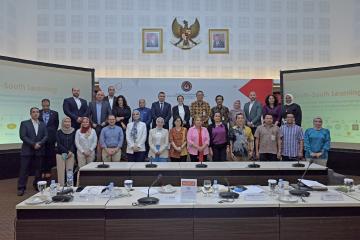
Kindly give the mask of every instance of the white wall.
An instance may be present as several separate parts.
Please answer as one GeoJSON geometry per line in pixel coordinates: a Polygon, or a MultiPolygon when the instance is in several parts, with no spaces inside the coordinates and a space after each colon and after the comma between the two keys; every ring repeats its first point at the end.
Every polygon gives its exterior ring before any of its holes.
{"type": "MultiPolygon", "coordinates": [[[[356,62],[360,62],[360,1],[355,0],[205,0],[13,0],[17,6],[17,57],[27,58],[64,64],[96,68],[96,77],[182,77],[215,78],[279,78],[279,70],[332,65],[356,62]],[[169,43],[172,38],[171,24],[174,17],[184,18],[192,22],[196,16],[201,23],[200,45],[189,51],[180,50],[169,43]],[[150,27],[164,28],[164,53],[157,55],[147,55],[141,53],[141,29],[150,27]],[[208,28],[228,28],[230,32],[230,55],[208,55],[208,28]]],[[[0,11],[1,19],[8,18],[4,11],[0,11]]],[[[15,53],[9,51],[11,56],[15,53]]]]}

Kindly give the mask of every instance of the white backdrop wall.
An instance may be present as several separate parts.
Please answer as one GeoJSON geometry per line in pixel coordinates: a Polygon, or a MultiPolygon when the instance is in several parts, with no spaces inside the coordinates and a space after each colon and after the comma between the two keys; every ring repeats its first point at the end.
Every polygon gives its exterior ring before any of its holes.
{"type": "Polygon", "coordinates": [[[200,0],[19,0],[1,0],[0,5],[0,42],[13,43],[13,47],[0,48],[1,54],[57,63],[95,68],[97,77],[183,77],[206,78],[266,78],[279,79],[279,70],[333,65],[360,61],[360,0],[200,0]],[[200,39],[203,43],[189,51],[183,51],[169,44],[172,38],[171,23],[174,17],[185,18],[191,23],[197,16],[201,25],[200,39]],[[164,28],[164,54],[146,55],[141,52],[141,28],[164,28]],[[227,28],[230,32],[230,53],[214,55],[208,53],[208,28],[227,28]],[[8,9],[12,10],[13,14],[9,14],[8,9]],[[16,47],[17,51],[10,50],[16,47]]]}

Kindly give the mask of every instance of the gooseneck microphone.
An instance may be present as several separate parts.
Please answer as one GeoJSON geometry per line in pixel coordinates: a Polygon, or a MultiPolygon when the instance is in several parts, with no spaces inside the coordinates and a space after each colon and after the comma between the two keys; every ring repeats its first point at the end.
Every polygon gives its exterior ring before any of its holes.
{"type": "MultiPolygon", "coordinates": [[[[102,158],[103,162],[102,160],[102,164],[97,165],[97,168],[109,168],[109,164],[105,164],[104,159],[105,158],[102,158]]],[[[112,160],[112,155],[111,157],[111,162],[112,160]]]]}
{"type": "Polygon", "coordinates": [[[305,167],[305,164],[301,163],[300,162],[300,158],[298,157],[296,158],[297,162],[297,163],[292,164],[293,167],[305,167]]]}
{"type": "Polygon", "coordinates": [[[157,166],[157,164],[154,164],[153,161],[153,157],[150,157],[150,163],[149,163],[144,166],[147,168],[156,168],[157,166]]]}
{"type": "Polygon", "coordinates": [[[154,197],[150,197],[150,191],[151,187],[157,183],[162,177],[162,176],[160,173],[157,177],[148,188],[147,195],[148,196],[138,199],[137,202],[141,205],[150,205],[157,204],[159,201],[159,199],[154,197]]]}
{"type": "Polygon", "coordinates": [[[221,198],[230,199],[237,199],[239,196],[239,194],[231,191],[230,186],[230,184],[227,178],[224,178],[225,181],[227,185],[228,189],[228,191],[224,192],[220,192],[219,195],[221,198]]]}
{"type": "Polygon", "coordinates": [[[314,163],[313,159],[310,159],[308,167],[306,169],[300,179],[298,179],[297,183],[294,187],[296,188],[294,189],[289,191],[290,194],[297,196],[308,197],[310,194],[311,193],[305,190],[301,189],[301,182],[305,176],[308,171],[309,167],[314,163]]]}
{"type": "Polygon", "coordinates": [[[249,168],[260,168],[260,165],[255,163],[255,158],[253,157],[251,157],[250,160],[253,160],[253,163],[249,164],[248,167],[249,168]]]}

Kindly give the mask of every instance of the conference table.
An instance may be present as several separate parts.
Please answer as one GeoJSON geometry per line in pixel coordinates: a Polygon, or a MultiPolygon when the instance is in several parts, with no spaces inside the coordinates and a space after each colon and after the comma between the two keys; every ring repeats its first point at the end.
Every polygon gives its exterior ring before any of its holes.
{"type": "MultiPolygon", "coordinates": [[[[260,200],[246,198],[246,194],[241,193],[239,198],[232,202],[219,203],[220,199],[215,193],[208,196],[198,191],[195,202],[183,202],[180,197],[180,188],[176,187],[176,192],[172,194],[162,194],[155,191],[151,195],[160,199],[159,204],[146,206],[136,206],[132,205],[140,198],[146,196],[146,188],[137,186],[131,195],[112,199],[97,196],[88,201],[79,201],[78,193],[75,193],[74,201],[67,203],[56,203],[33,205],[28,205],[21,201],[16,207],[17,216],[15,220],[16,240],[30,239],[43,240],[51,238],[58,239],[84,239],[91,240],[120,239],[127,240],[146,239],[155,240],[168,239],[181,240],[243,239],[250,240],[255,239],[278,240],[293,239],[298,240],[322,239],[330,240],[334,239],[349,240],[359,239],[360,233],[360,191],[357,187],[356,193],[346,194],[335,191],[334,187],[330,187],[328,192],[318,192],[312,191],[309,197],[304,198],[304,203],[300,198],[294,203],[288,203],[279,201],[276,196],[270,195],[268,187],[258,186],[266,197],[260,200]],[[329,193],[341,196],[340,200],[323,199],[324,195],[329,193]]],[[[49,194],[47,189],[44,194],[49,194]]]]}
{"type": "MultiPolygon", "coordinates": [[[[277,161],[279,162],[257,162],[261,168],[249,168],[248,165],[253,162],[206,162],[208,168],[196,168],[196,162],[159,162],[157,168],[146,168],[145,165],[149,162],[114,162],[108,163],[110,168],[98,168],[99,162],[93,162],[82,167],[79,171],[78,185],[84,186],[91,185],[106,185],[113,181],[115,185],[122,186],[125,179],[132,179],[134,182],[134,186],[147,186],[151,184],[158,174],[162,174],[162,182],[159,184],[171,184],[178,187],[182,178],[198,179],[198,183],[206,179],[214,180],[215,179],[224,184],[228,181],[230,185],[247,185],[251,184],[262,185],[266,185],[268,179],[283,179],[293,183],[299,179],[309,164],[308,162],[303,162],[306,167],[292,167],[293,162],[277,161]]],[[[307,178],[318,181],[326,185],[328,183],[327,179],[328,169],[320,165],[312,164],[309,169],[307,174],[307,178]]]]}

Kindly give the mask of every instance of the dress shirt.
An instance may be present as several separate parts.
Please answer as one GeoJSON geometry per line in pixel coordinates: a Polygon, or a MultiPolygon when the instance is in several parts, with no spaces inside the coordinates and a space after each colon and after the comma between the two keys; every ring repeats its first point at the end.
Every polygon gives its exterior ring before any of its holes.
{"type": "Polygon", "coordinates": [[[280,127],[280,128],[282,135],[282,155],[284,156],[293,157],[297,157],[299,153],[300,146],[300,142],[304,139],[302,128],[299,126],[295,124],[285,124],[280,127]]]}
{"type": "Polygon", "coordinates": [[[73,97],[77,105],[78,109],[82,108],[81,107],[81,102],[79,98],[73,97]]]}
{"type": "Polygon", "coordinates": [[[97,120],[97,124],[101,124],[101,114],[102,106],[102,102],[98,102],[97,100],[96,105],[97,120]]]}
{"type": "Polygon", "coordinates": [[[183,121],[184,121],[185,115],[185,111],[183,105],[178,105],[179,116],[180,116],[183,121]]]}
{"type": "Polygon", "coordinates": [[[36,121],[32,119],[31,120],[35,130],[36,135],[38,135],[39,123],[38,119],[37,121],[36,121]]]}
{"type": "Polygon", "coordinates": [[[143,107],[145,108],[137,108],[136,111],[137,109],[140,113],[141,122],[144,122],[149,129],[149,125],[150,126],[152,120],[151,115],[151,109],[149,108],[143,107]]]}
{"type": "Polygon", "coordinates": [[[250,113],[252,108],[255,102],[256,101],[250,101],[249,106],[249,115],[250,113]]]}
{"type": "Polygon", "coordinates": [[[48,112],[43,111],[42,118],[43,118],[43,122],[44,122],[46,126],[48,122],[50,117],[50,111],[46,111],[48,112]]]}
{"type": "Polygon", "coordinates": [[[112,97],[108,96],[108,99],[111,109],[113,108],[113,105],[114,99],[116,97],[112,97]]]}
{"type": "Polygon", "coordinates": [[[116,126],[108,126],[102,129],[100,136],[100,144],[102,148],[114,148],[118,147],[121,148],[123,143],[124,138],[122,129],[118,126],[114,125],[116,126]]]}

